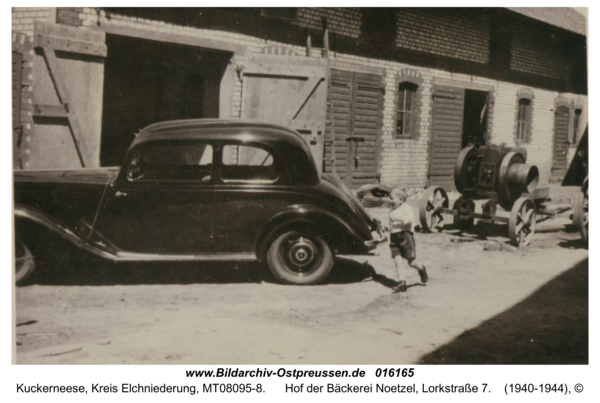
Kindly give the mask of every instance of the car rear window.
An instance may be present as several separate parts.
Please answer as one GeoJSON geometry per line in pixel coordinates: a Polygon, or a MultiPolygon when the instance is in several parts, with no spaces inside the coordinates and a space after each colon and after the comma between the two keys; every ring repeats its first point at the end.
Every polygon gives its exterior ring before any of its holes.
{"type": "Polygon", "coordinates": [[[261,148],[243,145],[226,145],[223,147],[222,160],[222,167],[221,176],[224,181],[236,181],[260,183],[271,183],[277,180],[278,175],[274,165],[274,158],[269,152],[261,148]]]}

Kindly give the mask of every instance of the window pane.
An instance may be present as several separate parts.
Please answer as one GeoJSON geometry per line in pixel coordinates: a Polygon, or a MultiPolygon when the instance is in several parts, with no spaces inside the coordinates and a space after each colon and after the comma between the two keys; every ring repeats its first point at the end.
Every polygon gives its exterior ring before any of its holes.
{"type": "Polygon", "coordinates": [[[397,115],[396,134],[403,134],[404,122],[404,113],[402,112],[398,112],[397,115]]]}
{"type": "Polygon", "coordinates": [[[414,92],[409,90],[405,90],[406,94],[405,109],[403,110],[408,111],[412,111],[413,100],[414,96],[414,92]]]}
{"type": "Polygon", "coordinates": [[[518,132],[517,139],[522,141],[525,140],[525,122],[521,121],[518,124],[518,132]]]}
{"type": "Polygon", "coordinates": [[[211,180],[213,148],[210,144],[186,142],[178,144],[166,142],[142,146],[134,155],[129,163],[127,177],[129,181],[144,180],[197,180],[203,182],[207,182],[211,180]]]}
{"type": "Polygon", "coordinates": [[[271,182],[277,179],[278,175],[273,166],[273,157],[270,153],[263,149],[256,147],[240,145],[225,145],[223,149],[223,163],[222,178],[226,180],[260,182],[271,182]]]}
{"type": "Polygon", "coordinates": [[[416,92],[418,88],[418,85],[408,82],[404,82],[399,85],[396,130],[396,135],[410,136],[412,132],[413,122],[412,123],[413,115],[412,113],[414,108],[413,106],[416,92]]]}
{"type": "Polygon", "coordinates": [[[518,113],[518,119],[519,123],[523,121],[524,111],[524,105],[520,104],[519,106],[518,113]]]}
{"type": "Polygon", "coordinates": [[[406,91],[407,90],[400,90],[398,94],[398,111],[404,111],[405,109],[406,91]]]}
{"type": "Polygon", "coordinates": [[[408,135],[411,134],[412,118],[411,120],[412,113],[405,113],[405,117],[406,117],[404,125],[404,134],[408,135]]]}
{"type": "Polygon", "coordinates": [[[522,141],[528,141],[527,130],[530,117],[530,107],[531,103],[529,99],[523,98],[519,100],[518,110],[517,135],[517,140],[522,141]]]}

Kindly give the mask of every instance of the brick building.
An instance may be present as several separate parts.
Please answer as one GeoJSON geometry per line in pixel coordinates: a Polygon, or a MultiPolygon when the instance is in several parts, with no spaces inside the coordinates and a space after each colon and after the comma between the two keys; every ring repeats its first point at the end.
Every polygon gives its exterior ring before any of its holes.
{"type": "Polygon", "coordinates": [[[585,17],[569,8],[458,8],[454,9],[416,8],[155,9],[133,8],[58,8],[13,8],[13,112],[15,169],[119,165],[136,131],[158,120],[212,117],[268,120],[292,126],[304,135],[324,172],[336,172],[351,186],[378,181],[387,185],[420,188],[435,183],[453,189],[453,166],[461,149],[472,143],[501,144],[526,147],[529,163],[538,165],[542,182],[562,177],[588,121],[586,38],[585,17]]]}

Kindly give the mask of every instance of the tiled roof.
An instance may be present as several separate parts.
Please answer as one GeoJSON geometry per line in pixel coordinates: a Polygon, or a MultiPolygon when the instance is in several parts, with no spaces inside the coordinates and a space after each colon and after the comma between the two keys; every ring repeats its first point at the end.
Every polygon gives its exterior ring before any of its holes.
{"type": "Polygon", "coordinates": [[[586,35],[586,17],[582,14],[572,8],[560,7],[507,7],[508,9],[526,16],[582,35],[586,35]]]}

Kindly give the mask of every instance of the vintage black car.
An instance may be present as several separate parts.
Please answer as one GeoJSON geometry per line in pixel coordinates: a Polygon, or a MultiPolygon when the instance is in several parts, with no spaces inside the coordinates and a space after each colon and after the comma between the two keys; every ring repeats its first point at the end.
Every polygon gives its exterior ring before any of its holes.
{"type": "Polygon", "coordinates": [[[378,231],[379,223],[367,214],[360,203],[335,175],[320,175],[307,145],[297,132],[281,126],[254,122],[198,119],[156,123],[142,130],[133,141],[121,167],[34,171],[18,171],[14,173],[14,193],[16,280],[20,285],[40,262],[39,252],[52,236],[68,241],[82,250],[113,261],[239,261],[250,260],[267,261],[271,271],[279,281],[294,284],[314,284],[324,279],[332,269],[335,254],[366,254],[376,246],[372,231],[378,231]]]}

